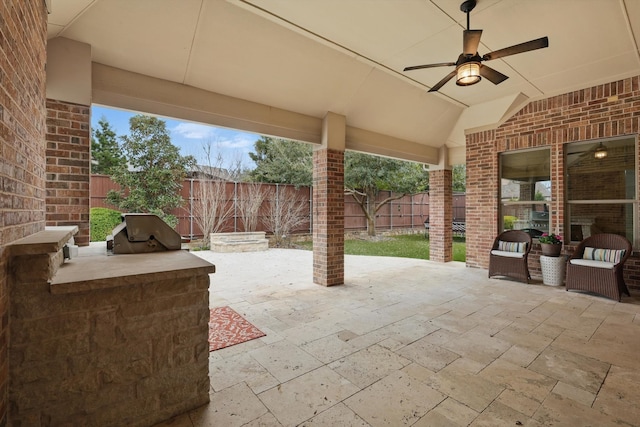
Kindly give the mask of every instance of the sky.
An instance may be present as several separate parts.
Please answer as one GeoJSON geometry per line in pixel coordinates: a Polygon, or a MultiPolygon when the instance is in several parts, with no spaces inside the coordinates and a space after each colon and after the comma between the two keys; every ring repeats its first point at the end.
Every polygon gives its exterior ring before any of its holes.
{"type": "MultiPolygon", "coordinates": [[[[223,167],[228,167],[240,160],[244,168],[254,168],[255,164],[247,155],[254,149],[254,142],[261,137],[256,134],[248,133],[225,128],[220,128],[202,124],[161,117],[166,123],[166,127],[170,134],[172,144],[180,148],[181,155],[193,155],[200,165],[208,165],[204,147],[211,145],[212,149],[212,163],[219,152],[223,159],[223,167]]],[[[93,105],[91,115],[91,124],[93,129],[99,129],[98,122],[104,116],[118,137],[129,134],[129,118],[139,113],[130,111],[114,109],[93,105]]],[[[120,137],[116,139],[121,143],[120,137]]]]}

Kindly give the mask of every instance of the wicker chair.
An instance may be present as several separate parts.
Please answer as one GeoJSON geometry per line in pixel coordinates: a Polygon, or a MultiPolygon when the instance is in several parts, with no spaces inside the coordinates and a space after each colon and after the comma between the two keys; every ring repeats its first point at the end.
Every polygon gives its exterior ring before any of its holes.
{"type": "Polygon", "coordinates": [[[582,240],[568,260],[566,271],[566,290],[580,290],[599,294],[615,300],[620,301],[623,293],[631,296],[623,278],[623,265],[632,253],[632,245],[629,240],[620,235],[603,233],[593,235],[582,240]],[[624,254],[619,256],[619,260],[611,258],[612,262],[596,261],[589,259],[584,259],[585,248],[607,249],[614,250],[624,250],[624,254]]]}
{"type": "Polygon", "coordinates": [[[525,283],[529,283],[530,275],[528,268],[528,255],[531,249],[532,243],[532,237],[527,233],[520,230],[508,230],[498,235],[495,239],[490,254],[488,278],[495,276],[503,276],[510,277],[525,283]],[[500,242],[521,243],[527,243],[519,248],[523,251],[508,251],[500,250],[504,244],[500,242]]]}

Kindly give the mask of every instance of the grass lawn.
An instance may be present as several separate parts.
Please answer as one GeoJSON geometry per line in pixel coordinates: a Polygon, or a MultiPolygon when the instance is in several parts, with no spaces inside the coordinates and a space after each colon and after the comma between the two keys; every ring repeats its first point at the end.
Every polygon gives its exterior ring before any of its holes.
{"type": "MultiPolygon", "coordinates": [[[[429,244],[429,240],[425,238],[423,234],[415,234],[411,235],[402,235],[390,237],[389,239],[380,241],[356,240],[345,240],[345,254],[354,255],[385,256],[415,258],[420,259],[429,259],[430,249],[429,244]]],[[[462,237],[454,237],[453,250],[453,260],[464,262],[466,259],[466,250],[465,239],[462,237]]],[[[305,249],[312,250],[312,242],[305,242],[297,244],[305,249]]]]}

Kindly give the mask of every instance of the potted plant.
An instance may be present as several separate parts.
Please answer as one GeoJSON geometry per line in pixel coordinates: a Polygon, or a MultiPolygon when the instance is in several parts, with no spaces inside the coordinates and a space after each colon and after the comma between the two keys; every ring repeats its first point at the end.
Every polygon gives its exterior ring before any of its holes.
{"type": "Polygon", "coordinates": [[[557,257],[560,255],[562,248],[562,236],[552,233],[543,233],[538,239],[541,245],[542,254],[546,256],[557,257]]]}

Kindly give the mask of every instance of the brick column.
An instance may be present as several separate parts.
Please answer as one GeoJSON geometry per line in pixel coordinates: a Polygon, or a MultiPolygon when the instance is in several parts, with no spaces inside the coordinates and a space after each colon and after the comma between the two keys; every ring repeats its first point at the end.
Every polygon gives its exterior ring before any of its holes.
{"type": "Polygon", "coordinates": [[[430,260],[440,262],[447,262],[452,261],[452,246],[453,202],[452,179],[452,169],[430,170],[429,183],[429,208],[430,228],[429,232],[430,240],[430,260]]]}
{"type": "Polygon", "coordinates": [[[89,206],[90,152],[90,107],[82,105],[47,99],[46,168],[46,226],[60,226],[73,225],[78,226],[79,230],[75,237],[75,243],[82,246],[89,244],[89,218],[90,210],[89,206]]]}
{"type": "Polygon", "coordinates": [[[0,50],[0,149],[1,156],[0,179],[2,183],[0,190],[0,404],[0,426],[8,426],[8,398],[10,365],[8,359],[8,349],[11,335],[9,318],[10,310],[11,277],[8,244],[44,229],[45,223],[45,154],[44,150],[46,73],[47,13],[44,1],[4,0],[0,2],[1,37],[0,50]]]}
{"type": "Polygon", "coordinates": [[[314,283],[326,286],[340,285],[344,283],[344,149],[346,125],[344,116],[328,113],[323,124],[323,145],[315,150],[313,156],[313,277],[314,283]]]}
{"type": "Polygon", "coordinates": [[[497,233],[502,230],[502,222],[498,218],[500,184],[498,168],[498,156],[496,146],[496,130],[488,130],[466,136],[466,169],[467,173],[466,188],[466,237],[466,267],[471,267],[488,269],[490,250],[497,233]]]}

